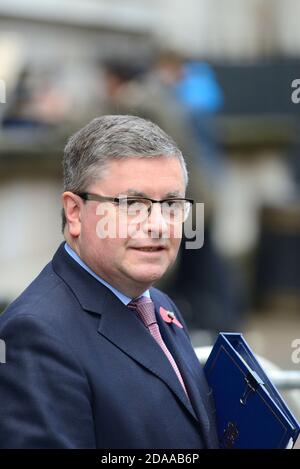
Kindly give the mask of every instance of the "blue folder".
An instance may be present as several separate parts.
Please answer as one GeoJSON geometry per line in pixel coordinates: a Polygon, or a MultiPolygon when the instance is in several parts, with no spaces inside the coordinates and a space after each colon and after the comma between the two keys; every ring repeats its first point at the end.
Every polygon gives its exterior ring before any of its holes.
{"type": "Polygon", "coordinates": [[[218,433],[221,448],[260,449],[270,449],[292,447],[296,441],[300,431],[299,424],[276,389],[270,381],[241,334],[235,333],[220,333],[204,367],[204,371],[215,402],[218,433]]]}

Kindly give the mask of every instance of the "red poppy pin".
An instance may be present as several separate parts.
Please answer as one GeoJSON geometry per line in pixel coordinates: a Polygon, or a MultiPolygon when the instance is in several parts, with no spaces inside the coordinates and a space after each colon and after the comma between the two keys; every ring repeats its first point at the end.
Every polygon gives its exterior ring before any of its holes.
{"type": "Polygon", "coordinates": [[[182,324],[179,322],[175,316],[175,314],[171,311],[166,310],[166,309],[161,306],[159,311],[162,318],[166,323],[173,323],[177,326],[181,328],[183,328],[182,324]]]}

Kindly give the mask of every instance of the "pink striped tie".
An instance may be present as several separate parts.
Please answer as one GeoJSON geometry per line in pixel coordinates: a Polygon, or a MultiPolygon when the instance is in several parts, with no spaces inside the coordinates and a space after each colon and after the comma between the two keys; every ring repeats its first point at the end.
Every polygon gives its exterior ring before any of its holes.
{"type": "Polygon", "coordinates": [[[151,334],[163,351],[168,359],[178,378],[187,396],[188,396],[186,388],[182,377],[180,372],[174,359],[163,340],[156,320],[154,304],[150,298],[146,297],[141,297],[137,299],[132,301],[127,306],[135,310],[136,310],[139,316],[145,325],[149,330],[151,334]]]}

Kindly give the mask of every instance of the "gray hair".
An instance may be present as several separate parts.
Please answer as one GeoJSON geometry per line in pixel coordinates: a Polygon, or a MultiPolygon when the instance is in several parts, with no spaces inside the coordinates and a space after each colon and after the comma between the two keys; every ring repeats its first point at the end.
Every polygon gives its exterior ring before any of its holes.
{"type": "MultiPolygon", "coordinates": [[[[173,139],[158,126],[152,122],[136,116],[124,115],[106,115],[94,119],[88,124],[70,137],[65,148],[63,162],[64,191],[79,192],[85,192],[89,185],[100,178],[110,160],[119,160],[127,158],[152,158],[161,156],[170,157],[177,157],[182,167],[185,184],[188,184],[188,174],[183,156],[173,139]]],[[[64,211],[62,211],[62,231],[66,223],[64,211]]]]}

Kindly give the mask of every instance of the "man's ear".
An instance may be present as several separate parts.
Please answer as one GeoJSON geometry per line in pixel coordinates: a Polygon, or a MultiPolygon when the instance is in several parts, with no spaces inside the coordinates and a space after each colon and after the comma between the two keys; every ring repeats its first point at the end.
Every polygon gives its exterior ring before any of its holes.
{"type": "Polygon", "coordinates": [[[62,194],[62,202],[68,227],[68,230],[71,236],[76,237],[80,236],[81,228],[81,213],[82,201],[80,197],[69,191],[67,191],[62,194]]]}

